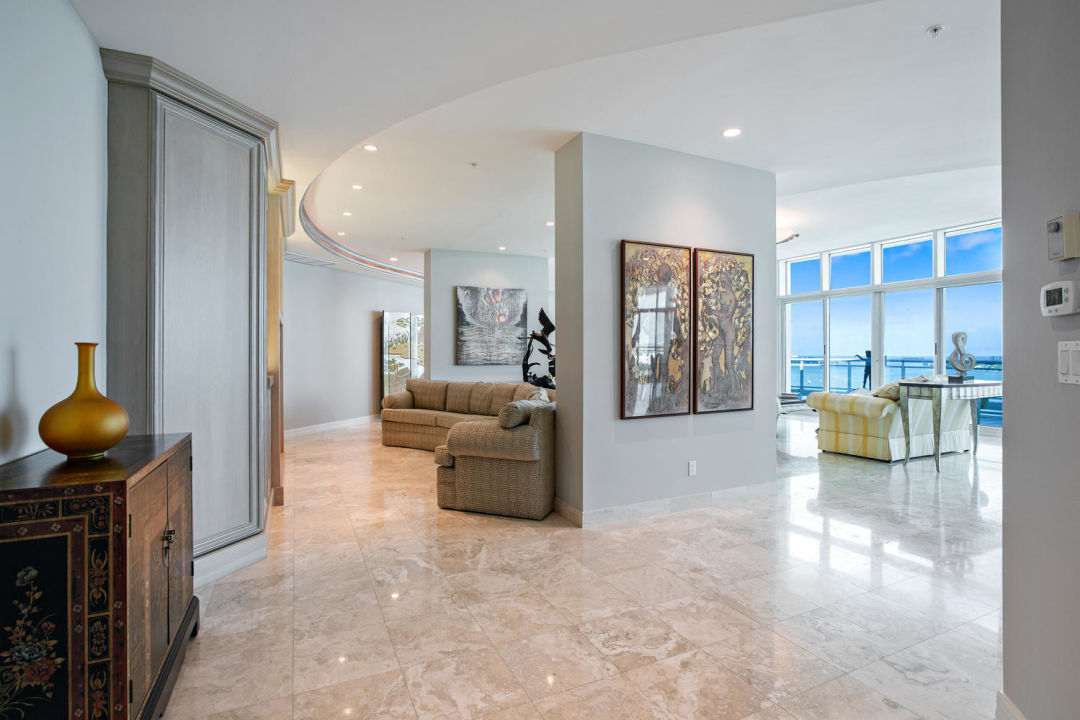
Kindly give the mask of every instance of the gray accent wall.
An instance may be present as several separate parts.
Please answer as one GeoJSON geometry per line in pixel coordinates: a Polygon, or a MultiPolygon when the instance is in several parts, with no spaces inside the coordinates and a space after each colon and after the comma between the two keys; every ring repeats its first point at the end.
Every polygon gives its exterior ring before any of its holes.
{"type": "Polygon", "coordinates": [[[374,415],[380,410],[381,312],[385,310],[419,313],[423,311],[424,292],[421,287],[328,268],[318,268],[292,262],[285,262],[284,305],[285,309],[283,375],[285,399],[285,426],[287,430],[374,415]]]}
{"type": "Polygon", "coordinates": [[[1073,0],[1004,0],[1002,7],[1003,212],[1004,224],[1003,296],[1005,377],[1003,567],[1004,686],[1006,694],[1030,720],[1078,717],[1080,697],[1080,485],[1080,387],[1056,383],[1057,341],[1080,340],[1080,315],[1052,318],[1040,317],[1038,294],[1041,286],[1060,279],[1080,280],[1080,259],[1054,263],[1046,260],[1045,221],[1063,213],[1080,211],[1080,45],[1080,4],[1073,0]]]}
{"type": "Polygon", "coordinates": [[[582,134],[556,152],[556,290],[560,305],[559,400],[557,444],[558,496],[586,513],[603,509],[775,481],[776,310],[775,263],[775,176],[768,172],[597,135],[582,134]],[[620,278],[619,243],[625,239],[755,253],[754,410],[740,412],[628,420],[619,420],[620,366],[620,278]],[[697,460],[697,476],[687,476],[687,461],[697,460]]]}
{"type": "MultiPolygon", "coordinates": [[[[540,307],[544,307],[549,317],[557,323],[549,289],[548,258],[508,254],[500,252],[490,253],[433,249],[425,253],[424,309],[426,320],[426,358],[429,370],[428,377],[438,380],[463,381],[500,381],[521,382],[521,365],[455,365],[456,303],[455,287],[460,285],[505,288],[524,288],[527,292],[528,330],[539,329],[537,318],[540,307]]],[[[554,339],[557,344],[559,335],[557,330],[554,339]]]]}
{"type": "MultiPolygon", "coordinates": [[[[106,85],[97,45],[67,0],[0,0],[0,168],[0,215],[4,220],[0,258],[0,464],[43,449],[36,426],[45,409],[72,393],[76,372],[75,341],[105,342],[107,139],[106,85]]],[[[97,351],[98,388],[105,391],[105,349],[103,344],[97,351]]]]}

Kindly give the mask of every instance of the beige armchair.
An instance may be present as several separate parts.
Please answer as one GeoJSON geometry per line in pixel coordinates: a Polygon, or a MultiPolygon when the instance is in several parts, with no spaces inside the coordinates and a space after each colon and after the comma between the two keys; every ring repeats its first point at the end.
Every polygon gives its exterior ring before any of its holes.
{"type": "Polygon", "coordinates": [[[509,403],[500,411],[498,422],[461,422],[450,428],[446,444],[436,448],[438,506],[444,508],[541,520],[552,511],[555,486],[555,441],[554,434],[555,406],[542,401],[521,400],[509,403]]]}

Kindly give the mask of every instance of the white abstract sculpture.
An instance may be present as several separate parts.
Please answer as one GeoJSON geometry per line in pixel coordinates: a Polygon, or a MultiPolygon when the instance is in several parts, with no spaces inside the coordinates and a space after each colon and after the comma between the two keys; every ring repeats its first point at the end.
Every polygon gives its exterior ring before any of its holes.
{"type": "Polygon", "coordinates": [[[952,380],[955,382],[964,382],[966,373],[972,371],[976,364],[976,360],[974,356],[965,352],[965,346],[967,339],[967,333],[962,331],[953,332],[952,338],[954,349],[949,358],[949,363],[958,373],[958,380],[952,380]]]}

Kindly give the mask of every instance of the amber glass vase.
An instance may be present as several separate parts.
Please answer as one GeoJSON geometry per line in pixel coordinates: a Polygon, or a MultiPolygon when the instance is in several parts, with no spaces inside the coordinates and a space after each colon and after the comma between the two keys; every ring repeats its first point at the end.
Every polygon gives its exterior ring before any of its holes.
{"type": "Polygon", "coordinates": [[[75,343],[78,350],[78,374],[75,390],[69,397],[56,404],[46,411],[39,423],[39,433],[42,440],[52,449],[68,456],[68,460],[92,460],[104,457],[104,453],[123,439],[129,427],[129,416],[121,405],[107,398],[98,391],[95,378],[95,351],[98,343],[75,343]]]}

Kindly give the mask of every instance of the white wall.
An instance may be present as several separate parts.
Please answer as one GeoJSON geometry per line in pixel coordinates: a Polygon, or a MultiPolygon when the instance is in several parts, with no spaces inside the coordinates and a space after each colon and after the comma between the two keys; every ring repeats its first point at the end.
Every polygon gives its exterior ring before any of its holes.
{"type": "MultiPolygon", "coordinates": [[[[455,287],[460,285],[502,288],[524,288],[527,293],[528,327],[530,331],[539,327],[537,316],[542,306],[550,318],[557,323],[549,292],[548,258],[506,254],[432,249],[425,253],[424,309],[426,320],[426,358],[429,370],[427,377],[438,380],[465,381],[521,381],[520,360],[512,365],[455,365],[456,302],[455,287]]],[[[553,338],[558,341],[558,331],[553,338]]]]}
{"type": "Polygon", "coordinates": [[[1080,712],[1080,620],[1080,443],[1080,388],[1056,383],[1056,342],[1080,339],[1080,316],[1043,319],[1038,312],[1039,287],[1057,279],[1080,280],[1080,260],[1052,263],[1046,260],[1045,221],[1063,212],[1080,212],[1080,45],[1075,38],[1080,22],[1080,4],[1073,0],[1004,0],[1002,7],[1003,83],[1004,353],[1008,363],[1005,377],[1004,476],[1004,680],[1006,694],[1030,720],[1073,718],[1080,712]]]}
{"type": "MultiPolygon", "coordinates": [[[[4,222],[0,255],[0,464],[44,448],[37,434],[37,423],[44,410],[73,391],[76,371],[75,341],[105,341],[106,157],[106,86],[96,44],[67,0],[0,0],[0,192],[0,215],[4,222]]],[[[104,346],[97,350],[99,389],[105,390],[104,346]]]]}
{"type": "Polygon", "coordinates": [[[584,133],[556,153],[556,288],[560,306],[558,450],[559,497],[588,513],[605,508],[702,493],[775,480],[775,200],[775,178],[771,173],[606,137],[584,133]],[[754,411],[630,420],[619,420],[620,356],[620,289],[619,242],[628,239],[755,253],[754,411]],[[697,460],[697,477],[687,477],[687,460],[697,460]]]}
{"type": "Polygon", "coordinates": [[[418,313],[423,311],[423,291],[421,287],[328,268],[318,268],[292,262],[285,262],[283,379],[285,398],[285,429],[293,429],[377,414],[380,406],[381,326],[383,310],[418,313]]]}

